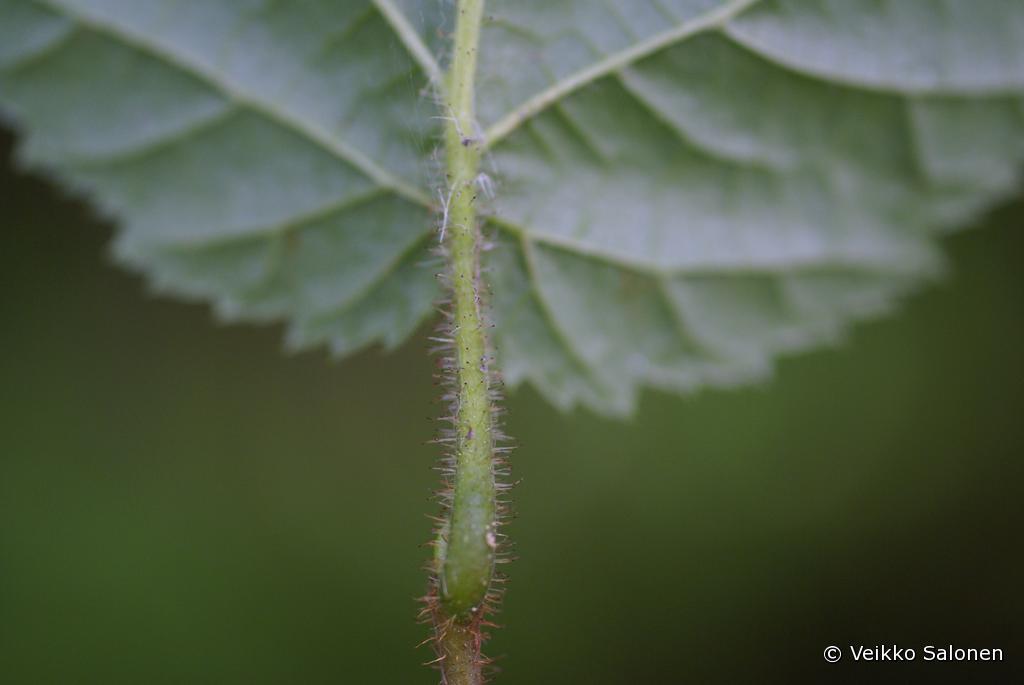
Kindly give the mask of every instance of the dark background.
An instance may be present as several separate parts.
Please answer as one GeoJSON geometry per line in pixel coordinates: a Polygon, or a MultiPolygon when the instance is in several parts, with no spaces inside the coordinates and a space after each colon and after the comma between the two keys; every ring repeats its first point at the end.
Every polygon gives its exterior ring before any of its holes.
{"type": "MultiPolygon", "coordinates": [[[[946,283],[908,302],[900,316],[858,327],[844,346],[781,362],[774,383],[682,399],[648,391],[635,421],[616,424],[581,411],[561,416],[527,387],[509,397],[509,430],[523,446],[514,456],[518,518],[511,530],[519,552],[500,630],[489,651],[503,657],[501,683],[1011,682],[1009,668],[1024,659],[1021,528],[1024,523],[1024,269],[1024,203],[1005,206],[947,242],[954,270],[946,283]],[[829,644],[947,645],[1001,648],[1008,663],[965,666],[931,663],[826,665],[821,652],[829,644]]],[[[390,356],[372,350],[335,364],[322,354],[284,355],[279,328],[217,327],[206,308],[149,297],[140,279],[110,266],[104,248],[112,229],[44,182],[11,170],[9,136],[1,137],[0,332],[0,683],[432,683],[437,676],[419,666],[431,653],[413,648],[427,633],[413,622],[430,524],[433,449],[421,443],[432,434],[433,392],[423,334],[390,356]]]]}

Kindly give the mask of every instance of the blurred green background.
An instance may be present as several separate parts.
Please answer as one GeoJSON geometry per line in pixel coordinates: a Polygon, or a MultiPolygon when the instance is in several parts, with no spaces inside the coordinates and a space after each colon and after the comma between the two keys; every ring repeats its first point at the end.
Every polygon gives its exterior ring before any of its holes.
{"type": "MultiPolygon", "coordinates": [[[[320,354],[284,355],[279,328],[217,327],[205,307],[149,297],[140,279],[110,266],[104,250],[112,228],[38,179],[12,171],[10,135],[1,139],[0,214],[3,222],[0,501],[0,683],[432,683],[437,675],[418,664],[429,659],[413,598],[422,592],[433,478],[431,365],[421,334],[393,356],[369,351],[337,364],[320,354]]],[[[1003,648],[1010,665],[1024,658],[1021,527],[1024,522],[1024,269],[1024,203],[1006,206],[948,242],[954,270],[947,283],[909,301],[900,316],[858,327],[844,346],[782,362],[775,381],[759,387],[679,398],[648,392],[633,423],[614,423],[582,412],[561,416],[527,387],[511,394],[509,430],[523,446],[514,454],[517,560],[499,632],[489,647],[504,671],[499,683],[700,683],[917,681],[1006,682],[1006,666],[825,664],[820,653],[828,644],[932,644],[1003,648]]]]}

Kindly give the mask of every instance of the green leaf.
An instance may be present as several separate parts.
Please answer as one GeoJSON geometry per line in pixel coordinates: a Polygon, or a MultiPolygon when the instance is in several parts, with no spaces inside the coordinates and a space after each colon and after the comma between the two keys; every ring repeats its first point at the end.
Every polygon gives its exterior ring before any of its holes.
{"type": "MultiPolygon", "coordinates": [[[[478,109],[498,198],[488,204],[495,247],[488,255],[497,348],[509,383],[531,382],[560,408],[583,404],[603,413],[628,414],[642,385],[678,391],[749,382],[769,375],[775,357],[839,340],[849,323],[889,311],[899,299],[942,274],[941,235],[1018,188],[1024,153],[1024,3],[1005,0],[520,0],[490,3],[480,56],[478,109]]],[[[26,135],[19,157],[84,194],[122,226],[113,250],[161,291],[208,301],[227,319],[288,321],[288,341],[297,348],[327,343],[340,355],[373,342],[396,346],[430,313],[437,291],[430,262],[441,178],[432,154],[440,127],[430,85],[438,82],[453,6],[440,0],[227,0],[0,0],[0,107],[26,135]]]]}

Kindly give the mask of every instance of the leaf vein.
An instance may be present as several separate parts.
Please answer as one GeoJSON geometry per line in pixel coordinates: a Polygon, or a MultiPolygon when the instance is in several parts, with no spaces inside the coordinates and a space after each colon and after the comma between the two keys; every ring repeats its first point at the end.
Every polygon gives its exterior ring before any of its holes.
{"type": "Polygon", "coordinates": [[[574,73],[528,99],[491,126],[485,133],[485,145],[490,148],[517,129],[523,122],[543,111],[559,100],[594,81],[617,71],[670,45],[678,43],[700,33],[717,28],[761,0],[733,0],[706,12],[619,52],[612,54],[591,66],[574,73]]]}
{"type": "Polygon", "coordinates": [[[53,37],[46,43],[31,51],[16,56],[11,60],[0,64],[0,71],[10,74],[38,65],[47,59],[59,53],[64,47],[70,43],[77,33],[75,26],[72,24],[63,28],[61,32],[53,37]]]}
{"type": "Polygon", "coordinates": [[[567,335],[558,323],[559,319],[549,303],[540,284],[533,252],[533,241],[525,234],[519,234],[519,247],[522,253],[531,290],[543,320],[560,346],[564,349],[570,361],[575,365],[598,387],[605,387],[594,369],[577,350],[567,335]]]}
{"type": "Polygon", "coordinates": [[[212,249],[250,240],[271,238],[276,235],[295,231],[315,222],[325,220],[331,217],[362,206],[388,194],[388,189],[379,186],[358,194],[348,196],[307,212],[296,214],[284,221],[222,236],[197,240],[186,240],[167,244],[176,250],[187,251],[197,251],[212,249]]]}
{"type": "Polygon", "coordinates": [[[319,313],[312,319],[310,323],[321,323],[344,315],[352,310],[386,282],[402,265],[409,258],[424,248],[430,233],[426,234],[419,234],[399,251],[394,258],[387,262],[370,280],[342,302],[338,303],[330,309],[319,313]]]}
{"type": "Polygon", "coordinates": [[[616,72],[615,77],[625,92],[631,96],[635,102],[684,146],[718,161],[734,165],[776,173],[790,171],[792,165],[769,162],[766,158],[758,159],[725,154],[721,151],[693,136],[670,117],[654,102],[642,93],[630,80],[628,71],[616,72]]]}
{"type": "Polygon", "coordinates": [[[235,104],[229,104],[218,111],[187,123],[179,128],[109,153],[85,154],[65,158],[68,166],[82,169],[108,167],[139,161],[181,143],[186,142],[226,123],[239,114],[240,108],[235,104]]]}
{"type": "Polygon", "coordinates": [[[691,331],[685,317],[684,312],[680,310],[674,299],[669,292],[670,284],[670,278],[663,276],[655,278],[657,296],[667,310],[672,324],[673,331],[684,347],[695,344],[703,354],[713,361],[722,362],[727,361],[716,349],[691,331]]]}
{"type": "Polygon", "coordinates": [[[394,3],[393,0],[372,0],[374,5],[395,32],[410,54],[436,88],[443,85],[443,73],[436,59],[406,16],[394,3]]]}
{"type": "Polygon", "coordinates": [[[70,18],[83,27],[106,36],[159,58],[205,83],[239,105],[252,110],[311,141],[382,186],[409,200],[428,207],[432,204],[430,197],[421,189],[386,170],[359,150],[332,135],[321,127],[275,104],[238,88],[222,75],[175,49],[161,44],[151,38],[96,17],[86,16],[58,0],[34,0],[39,3],[70,18]]]}
{"type": "Polygon", "coordinates": [[[975,88],[911,85],[886,85],[816,69],[776,54],[758,45],[728,23],[724,23],[718,27],[720,33],[734,44],[776,67],[787,72],[812,80],[865,92],[887,95],[908,96],[944,95],[982,97],[991,97],[1016,94],[1019,90],[1015,85],[975,88]]]}

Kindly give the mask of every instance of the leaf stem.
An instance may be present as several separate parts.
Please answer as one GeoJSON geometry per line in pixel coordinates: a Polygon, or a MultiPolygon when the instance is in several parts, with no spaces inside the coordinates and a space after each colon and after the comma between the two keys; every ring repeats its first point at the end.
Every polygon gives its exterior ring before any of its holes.
{"type": "Polygon", "coordinates": [[[482,685],[484,679],[480,654],[481,636],[478,626],[464,624],[457,621],[450,621],[439,639],[439,648],[444,685],[482,685]]]}
{"type": "Polygon", "coordinates": [[[451,67],[447,77],[445,149],[447,168],[448,198],[444,230],[451,298],[451,316],[449,336],[453,350],[446,363],[450,383],[454,432],[449,438],[453,448],[449,465],[451,490],[447,495],[448,517],[438,535],[435,569],[437,595],[433,615],[441,668],[446,685],[477,685],[483,682],[480,623],[489,606],[497,552],[497,485],[495,481],[495,436],[487,329],[482,311],[483,289],[480,272],[481,237],[475,205],[482,142],[475,119],[474,85],[484,0],[459,0],[451,67]]]}
{"type": "Polygon", "coordinates": [[[493,567],[494,551],[487,534],[493,534],[495,488],[491,459],[493,453],[486,330],[481,309],[481,288],[479,268],[480,236],[475,207],[476,192],[475,185],[480,156],[479,142],[465,133],[475,126],[473,83],[483,0],[460,0],[453,61],[449,81],[449,107],[452,113],[446,137],[447,164],[450,189],[448,240],[449,275],[451,280],[456,391],[455,479],[451,509],[451,523],[441,578],[442,602],[449,615],[464,616],[480,604],[488,587],[493,567]]]}

